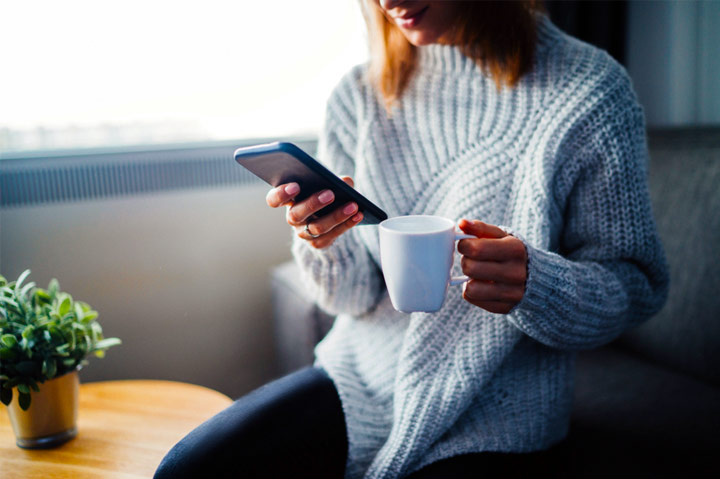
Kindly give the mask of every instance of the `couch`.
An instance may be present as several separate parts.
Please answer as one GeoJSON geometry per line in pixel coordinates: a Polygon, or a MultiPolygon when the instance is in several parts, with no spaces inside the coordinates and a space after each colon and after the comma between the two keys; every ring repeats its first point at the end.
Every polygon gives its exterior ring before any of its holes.
{"type": "MultiPolygon", "coordinates": [[[[658,315],[604,347],[578,354],[574,406],[568,438],[555,451],[557,477],[580,478],[633,477],[720,477],[720,128],[652,130],[648,135],[650,158],[649,179],[654,212],[670,265],[671,283],[667,304],[658,315]]],[[[272,280],[278,360],[284,373],[311,363],[313,347],[329,329],[333,319],[305,298],[294,263],[285,263],[273,271],[272,280]]]]}

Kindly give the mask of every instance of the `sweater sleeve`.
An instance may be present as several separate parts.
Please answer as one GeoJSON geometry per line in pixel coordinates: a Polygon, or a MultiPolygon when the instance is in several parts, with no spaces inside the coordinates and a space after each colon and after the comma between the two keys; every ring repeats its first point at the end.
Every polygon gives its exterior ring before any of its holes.
{"type": "Polygon", "coordinates": [[[548,346],[571,351],[597,347],[613,340],[625,330],[647,319],[661,308],[666,298],[668,285],[667,266],[652,214],[647,181],[647,151],[643,114],[628,81],[624,81],[605,96],[566,136],[560,147],[553,188],[561,193],[557,199],[564,213],[564,222],[558,251],[549,251],[526,244],[528,256],[528,277],[524,298],[508,318],[525,333],[548,346]]]}
{"type": "MultiPolygon", "coordinates": [[[[383,286],[383,282],[381,272],[363,242],[355,227],[338,238],[330,247],[323,249],[315,249],[306,241],[294,236],[292,248],[293,255],[300,268],[303,282],[312,299],[323,309],[333,315],[344,313],[355,315],[360,315],[372,309],[379,299],[383,286]]],[[[325,164],[330,170],[341,176],[353,176],[355,162],[353,154],[357,140],[357,113],[356,104],[360,100],[354,84],[354,77],[358,72],[354,70],[343,79],[333,92],[328,100],[324,127],[318,142],[318,160],[325,164]]]]}

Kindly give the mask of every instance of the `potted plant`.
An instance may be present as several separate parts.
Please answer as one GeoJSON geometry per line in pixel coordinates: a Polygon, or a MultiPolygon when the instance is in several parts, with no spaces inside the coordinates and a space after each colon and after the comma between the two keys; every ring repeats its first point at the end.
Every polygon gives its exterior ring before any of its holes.
{"type": "Polygon", "coordinates": [[[61,292],[57,279],[51,280],[47,290],[36,287],[34,282],[24,283],[31,271],[25,270],[16,281],[8,282],[0,274],[0,401],[7,406],[18,446],[26,448],[54,447],[76,436],[77,401],[79,384],[78,370],[87,363],[86,357],[91,354],[103,358],[105,349],[121,343],[118,338],[103,338],[102,330],[97,320],[98,314],[87,303],[76,301],[67,293],[61,292]]]}

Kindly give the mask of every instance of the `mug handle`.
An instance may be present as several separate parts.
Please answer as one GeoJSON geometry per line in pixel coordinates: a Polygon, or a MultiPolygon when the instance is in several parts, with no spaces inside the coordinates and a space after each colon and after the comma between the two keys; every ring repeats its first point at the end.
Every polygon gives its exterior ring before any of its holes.
{"type": "MultiPolygon", "coordinates": [[[[464,275],[462,276],[451,277],[450,281],[450,285],[453,286],[465,283],[471,279],[467,276],[464,275]]],[[[455,242],[463,239],[477,239],[477,236],[460,233],[455,233],[455,242]]]]}

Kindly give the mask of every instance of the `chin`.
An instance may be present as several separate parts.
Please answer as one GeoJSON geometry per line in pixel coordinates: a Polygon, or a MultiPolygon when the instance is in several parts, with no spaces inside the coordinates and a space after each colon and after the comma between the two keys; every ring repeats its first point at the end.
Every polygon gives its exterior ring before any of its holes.
{"type": "Polygon", "coordinates": [[[418,47],[438,43],[438,36],[430,34],[415,32],[404,32],[406,39],[413,45],[418,47]]]}

